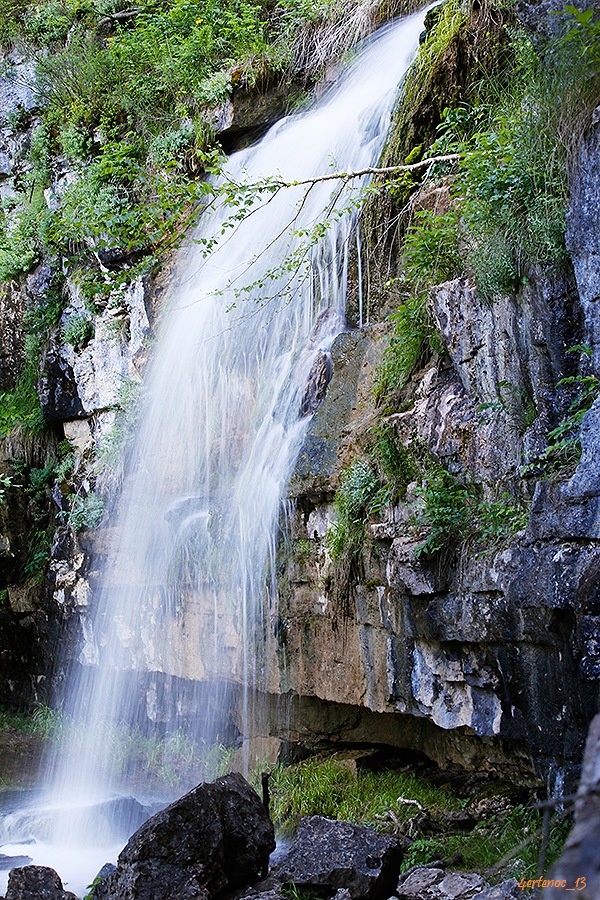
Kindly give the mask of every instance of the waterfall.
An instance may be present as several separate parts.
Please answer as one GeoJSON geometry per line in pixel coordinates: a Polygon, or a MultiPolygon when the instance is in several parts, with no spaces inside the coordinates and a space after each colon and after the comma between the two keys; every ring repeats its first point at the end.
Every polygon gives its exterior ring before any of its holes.
{"type": "MultiPolygon", "coordinates": [[[[131,733],[193,740],[209,749],[252,732],[260,712],[254,699],[268,684],[263,651],[269,616],[277,603],[277,545],[282,499],[310,417],[304,395],[315,361],[323,357],[345,325],[347,271],[359,201],[367,178],[348,181],[332,180],[262,192],[231,222],[233,208],[220,202],[205,212],[181,262],[178,281],[161,327],[147,381],[147,397],[110,532],[114,538],[108,566],[94,595],[83,659],[67,686],[65,704],[74,724],[71,752],[58,751],[49,779],[65,810],[37,841],[102,846],[100,857],[109,850],[111,833],[98,833],[104,818],[98,812],[114,791],[143,794],[143,775],[135,758],[123,760],[123,743],[131,733]]],[[[418,44],[424,12],[383,29],[356,57],[344,76],[312,109],[279,122],[256,146],[231,156],[222,178],[242,185],[275,175],[290,183],[375,165],[382,150],[398,88],[418,44]]],[[[137,805],[115,844],[151,809],[137,805]]],[[[4,840],[16,841],[17,825],[4,822],[4,840]]],[[[58,866],[57,851],[44,855],[45,863],[58,866]]],[[[70,889],[82,889],[73,874],[70,889]]],[[[30,811],[26,830],[35,831],[30,811]]]]}

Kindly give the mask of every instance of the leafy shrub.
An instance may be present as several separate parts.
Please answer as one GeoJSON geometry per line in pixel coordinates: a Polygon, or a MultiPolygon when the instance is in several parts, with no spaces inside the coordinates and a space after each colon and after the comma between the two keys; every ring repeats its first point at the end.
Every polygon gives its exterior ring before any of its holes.
{"type": "Polygon", "coordinates": [[[85,528],[94,528],[98,526],[102,520],[104,513],[104,500],[100,496],[93,492],[85,496],[76,495],[71,498],[71,507],[67,517],[67,520],[75,532],[78,532],[85,528]]]}
{"type": "Polygon", "coordinates": [[[370,430],[369,454],[380,472],[380,481],[389,486],[390,501],[395,501],[404,496],[407,486],[420,475],[420,469],[413,457],[398,438],[392,426],[386,422],[381,422],[370,430]]]}
{"type": "Polygon", "coordinates": [[[558,478],[567,478],[572,474],[579,463],[582,450],[580,436],[581,425],[585,416],[598,396],[600,388],[600,382],[595,374],[567,376],[558,382],[558,387],[574,388],[574,396],[563,419],[547,433],[548,445],[543,454],[529,461],[524,468],[524,474],[558,478]]]}
{"type": "Polygon", "coordinates": [[[402,389],[414,371],[425,362],[429,354],[440,349],[439,340],[427,314],[426,295],[413,295],[406,298],[390,319],[394,324],[394,331],[390,342],[377,369],[374,390],[375,400],[379,402],[395,391],[402,389]]]}
{"type": "Polygon", "coordinates": [[[459,482],[457,478],[441,467],[437,467],[429,475],[425,483],[417,489],[417,495],[423,503],[422,511],[415,520],[415,524],[428,530],[427,539],[415,550],[416,555],[427,554],[432,555],[456,546],[466,538],[469,528],[469,511],[470,493],[468,488],[459,482]]]}
{"type": "Polygon", "coordinates": [[[403,267],[407,280],[416,287],[427,287],[457,277],[462,271],[463,263],[458,247],[458,212],[455,206],[442,214],[437,214],[429,209],[417,212],[405,235],[403,250],[403,267]]]}
{"type": "Polygon", "coordinates": [[[474,486],[462,483],[442,466],[430,464],[429,470],[423,483],[416,492],[422,503],[422,510],[412,520],[417,530],[426,529],[427,533],[425,540],[415,551],[416,555],[452,554],[464,544],[467,540],[487,551],[495,549],[527,525],[528,508],[505,492],[499,499],[483,500],[474,486]]]}
{"type": "Polygon", "coordinates": [[[71,345],[77,350],[82,349],[92,338],[94,334],[94,325],[92,320],[84,315],[76,314],[71,316],[63,327],[62,332],[63,338],[65,342],[71,345]]]}
{"type": "Polygon", "coordinates": [[[351,556],[359,550],[362,545],[365,525],[369,514],[381,505],[380,484],[371,467],[364,460],[355,460],[346,471],[334,499],[334,506],[337,518],[328,531],[326,541],[328,550],[334,560],[340,560],[345,556],[351,556]]]}
{"type": "Polygon", "coordinates": [[[0,474],[0,505],[4,504],[6,491],[12,486],[12,476],[9,476],[0,474]]]}

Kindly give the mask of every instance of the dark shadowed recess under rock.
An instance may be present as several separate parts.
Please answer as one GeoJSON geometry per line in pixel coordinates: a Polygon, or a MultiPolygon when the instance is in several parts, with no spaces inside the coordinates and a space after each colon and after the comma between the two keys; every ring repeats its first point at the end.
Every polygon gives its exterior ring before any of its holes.
{"type": "Polygon", "coordinates": [[[268,864],[269,855],[275,847],[273,826],[258,796],[242,775],[236,773],[222,777],[209,784],[202,784],[148,820],[131,838],[119,856],[117,868],[96,887],[94,896],[102,900],[203,900],[256,881],[268,864]]]}

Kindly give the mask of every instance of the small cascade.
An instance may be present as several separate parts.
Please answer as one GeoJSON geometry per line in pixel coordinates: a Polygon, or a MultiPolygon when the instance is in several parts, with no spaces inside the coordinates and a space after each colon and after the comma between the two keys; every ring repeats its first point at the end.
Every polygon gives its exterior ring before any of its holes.
{"type": "MultiPolygon", "coordinates": [[[[263,712],[257,699],[270,689],[264,642],[276,604],[277,543],[282,499],[310,417],[327,387],[330,344],[344,328],[349,257],[358,240],[354,229],[365,178],[348,181],[328,180],[259,193],[232,228],[231,207],[221,203],[206,212],[188,248],[158,340],[147,382],[147,399],[113,519],[111,561],[91,605],[82,660],[66,687],[65,708],[74,723],[68,752],[62,746],[49,763],[47,808],[38,812],[42,831],[37,835],[33,810],[22,812],[23,832],[46,849],[36,856],[34,844],[28,844],[28,854],[56,866],[76,892],[95,876],[94,869],[77,878],[61,860],[60,846],[69,846],[76,857],[101,844],[106,857],[155,803],[131,742],[157,742],[157,766],[167,766],[166,754],[190,742],[207,750],[193,778],[210,777],[213,749],[255,732],[263,712]],[[115,801],[129,794],[144,800],[115,801]],[[115,832],[113,813],[122,825],[115,832]]],[[[310,111],[282,120],[256,146],[231,156],[222,178],[241,185],[275,177],[297,183],[329,173],[360,170],[378,163],[398,88],[417,47],[425,12],[385,28],[359,54],[339,83],[310,111]]],[[[9,845],[20,845],[15,812],[11,814],[9,845]]]]}

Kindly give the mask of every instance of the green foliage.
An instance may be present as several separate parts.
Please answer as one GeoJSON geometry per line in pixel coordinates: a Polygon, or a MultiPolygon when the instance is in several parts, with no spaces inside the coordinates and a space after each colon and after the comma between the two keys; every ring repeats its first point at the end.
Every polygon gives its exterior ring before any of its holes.
{"type": "Polygon", "coordinates": [[[519,531],[523,530],[527,525],[529,514],[529,508],[527,504],[519,503],[508,493],[504,492],[499,499],[491,500],[478,500],[473,511],[474,522],[471,529],[477,540],[487,551],[498,548],[519,531]]]}
{"type": "Polygon", "coordinates": [[[337,516],[336,520],[329,528],[326,540],[328,550],[334,560],[340,560],[346,556],[353,556],[361,547],[364,534],[364,528],[369,515],[381,507],[383,499],[381,495],[379,482],[371,467],[364,461],[359,459],[353,462],[343,475],[340,487],[334,498],[334,508],[337,516]]]}
{"type": "Polygon", "coordinates": [[[434,350],[439,349],[439,344],[435,330],[431,324],[427,310],[425,295],[409,295],[401,304],[397,312],[389,318],[394,324],[394,331],[390,342],[377,369],[374,390],[375,401],[381,402],[392,393],[402,389],[414,371],[425,362],[428,355],[434,350]]]}
{"type": "MultiPolygon", "coordinates": [[[[170,788],[197,784],[201,780],[211,780],[223,774],[228,770],[234,751],[220,744],[208,745],[193,740],[185,730],[180,728],[161,736],[144,734],[139,728],[123,722],[118,724],[106,723],[102,726],[102,740],[109,749],[110,756],[111,776],[118,777],[127,773],[129,779],[134,777],[141,783],[155,787],[166,786],[170,788]]],[[[75,741],[79,738],[71,727],[70,740],[75,741]]],[[[81,741],[85,741],[85,736],[80,736],[81,741]]]]}
{"type": "Polygon", "coordinates": [[[420,470],[416,461],[398,438],[392,426],[385,422],[381,422],[369,430],[369,455],[377,467],[381,483],[388,486],[390,499],[393,502],[402,498],[405,494],[407,486],[413,481],[420,476],[420,470]]]}
{"type": "Polygon", "coordinates": [[[86,886],[86,893],[83,900],[94,900],[96,895],[95,890],[96,886],[100,884],[104,880],[101,878],[96,876],[91,883],[86,886]]]}
{"type": "Polygon", "coordinates": [[[34,709],[32,713],[24,713],[16,711],[10,711],[0,706],[0,730],[11,728],[25,734],[36,734],[45,739],[61,737],[64,733],[66,718],[61,711],[53,709],[44,703],[39,703],[34,709]]]}
{"type": "Polygon", "coordinates": [[[351,760],[344,760],[343,756],[310,759],[290,767],[276,766],[271,775],[270,785],[272,818],[277,830],[284,835],[294,834],[303,816],[320,815],[373,826],[380,830],[384,828],[382,819],[391,808],[400,820],[406,822],[414,813],[414,807],[398,804],[397,797],[413,799],[430,809],[457,809],[460,803],[443,789],[436,788],[426,780],[406,772],[386,771],[379,773],[357,769],[351,760]]]}
{"type": "Polygon", "coordinates": [[[522,434],[526,432],[536,419],[538,413],[533,399],[524,389],[520,389],[510,381],[504,380],[499,382],[499,399],[481,404],[478,408],[480,412],[489,412],[496,414],[502,411],[517,431],[522,434]]]}
{"type": "MultiPolygon", "coordinates": [[[[338,754],[329,758],[317,757],[289,767],[276,766],[271,775],[271,814],[278,833],[291,836],[295,833],[302,816],[321,815],[414,836],[405,852],[402,870],[461,854],[461,868],[467,871],[489,871],[523,844],[524,835],[531,839],[518,853],[518,870],[500,869],[498,877],[535,877],[542,840],[542,813],[521,804],[513,805],[507,800],[494,804],[499,811],[482,820],[470,832],[450,833],[444,814],[464,807],[469,801],[451,793],[448,786],[438,787],[423,777],[404,771],[387,770],[376,772],[357,766],[353,759],[338,754]],[[426,811],[427,834],[419,833],[418,818],[426,811]]],[[[545,857],[545,865],[549,867],[560,853],[570,826],[567,820],[556,817],[550,829],[550,838],[545,857]]]]}
{"type": "Polygon", "coordinates": [[[561,264],[566,257],[564,238],[568,162],[584,124],[586,111],[598,101],[600,80],[597,45],[597,23],[571,11],[575,22],[563,39],[553,41],[545,50],[536,49],[530,39],[519,32],[512,36],[513,72],[507,85],[493,80],[486,84],[478,103],[445,110],[439,138],[427,152],[432,156],[455,152],[463,154],[453,188],[460,215],[456,217],[456,234],[468,270],[472,273],[482,297],[492,302],[499,295],[514,292],[526,277],[526,270],[533,264],[545,266],[561,264]]]}
{"type": "Polygon", "coordinates": [[[469,526],[469,510],[470,492],[468,488],[460,483],[457,478],[442,467],[437,467],[429,475],[424,485],[417,489],[417,494],[424,505],[416,521],[419,526],[424,526],[428,531],[425,541],[416,551],[416,555],[437,553],[449,550],[462,542],[468,534],[469,526]]]}
{"type": "Polygon", "coordinates": [[[103,498],[94,492],[90,492],[85,496],[77,495],[70,495],[70,509],[66,517],[67,521],[76,533],[86,528],[96,528],[101,523],[104,513],[104,502],[103,498]]]}
{"type": "Polygon", "coordinates": [[[89,317],[79,314],[75,314],[69,318],[63,327],[62,332],[63,338],[65,342],[73,346],[76,350],[80,350],[87,345],[94,335],[94,323],[89,317]]]}
{"type": "MultiPolygon", "coordinates": [[[[524,475],[539,475],[559,479],[570,477],[580,461],[581,453],[580,429],[585,416],[598,396],[600,388],[600,382],[597,376],[592,374],[579,374],[561,379],[556,386],[570,389],[572,397],[565,416],[547,435],[548,445],[543,454],[532,459],[524,468],[524,475]]],[[[581,352],[589,356],[591,352],[586,346],[575,346],[567,352],[581,352]]]]}
{"type": "Polygon", "coordinates": [[[455,206],[442,214],[437,214],[430,210],[422,210],[417,212],[405,235],[403,250],[403,265],[405,276],[410,283],[422,289],[456,277],[462,272],[463,263],[458,247],[458,212],[455,206]]]}
{"type": "Polygon", "coordinates": [[[0,436],[9,436],[15,427],[19,427],[28,433],[35,433],[41,431],[44,424],[38,395],[35,389],[35,373],[26,371],[12,391],[0,393],[0,436]]]}
{"type": "Polygon", "coordinates": [[[43,578],[48,563],[51,546],[51,518],[49,512],[51,501],[51,491],[54,480],[54,465],[50,463],[42,468],[34,467],[28,468],[17,461],[13,461],[13,465],[20,477],[24,492],[28,498],[28,516],[30,523],[28,531],[28,557],[23,569],[25,577],[39,580],[43,578]]]}
{"type": "MultiPolygon", "coordinates": [[[[123,25],[117,23],[106,40],[92,28],[90,20],[71,24],[68,43],[57,33],[50,38],[55,45],[54,53],[40,61],[40,74],[51,104],[50,114],[56,120],[69,121],[89,129],[100,126],[108,140],[120,139],[126,130],[134,128],[146,143],[151,137],[178,126],[184,118],[196,119],[203,103],[218,102],[224,98],[231,81],[225,71],[235,62],[261,53],[265,50],[264,28],[259,5],[243,0],[230,0],[222,4],[176,0],[160,3],[146,0],[123,25]]],[[[43,41],[43,30],[36,35],[27,35],[32,40],[43,41]]],[[[90,18],[99,20],[97,7],[90,18]]]]}
{"type": "MultiPolygon", "coordinates": [[[[518,848],[529,835],[531,841],[519,851],[514,864],[517,868],[505,868],[505,875],[520,878],[535,878],[542,841],[542,813],[522,805],[517,805],[511,810],[493,817],[490,821],[481,823],[469,834],[448,834],[430,837],[419,838],[412,843],[405,856],[402,866],[404,871],[415,865],[423,865],[440,858],[449,859],[455,854],[460,854],[462,868],[467,871],[485,871],[494,867],[518,848]]],[[[571,826],[569,820],[556,818],[550,829],[550,835],[545,854],[545,866],[549,867],[560,854],[571,826]]]]}
{"type": "Polygon", "coordinates": [[[19,209],[10,216],[10,224],[6,208],[0,207],[0,283],[6,283],[31,270],[38,260],[39,254],[36,239],[37,228],[27,206],[19,209]]]}
{"type": "Polygon", "coordinates": [[[421,511],[413,518],[413,524],[419,532],[424,528],[427,533],[425,540],[415,551],[415,555],[453,554],[467,540],[487,551],[497,548],[526,526],[528,517],[528,508],[505,492],[497,499],[486,500],[481,498],[474,486],[461,483],[458,478],[439,465],[430,464],[424,482],[416,492],[422,503],[421,511]]]}
{"type": "Polygon", "coordinates": [[[12,486],[12,477],[0,474],[0,506],[5,502],[5,494],[8,489],[12,486]]]}
{"type": "Polygon", "coordinates": [[[144,395],[143,384],[133,379],[123,379],[119,389],[115,423],[102,437],[98,451],[95,466],[95,473],[105,478],[114,475],[127,450],[131,446],[139,419],[144,395]]]}

